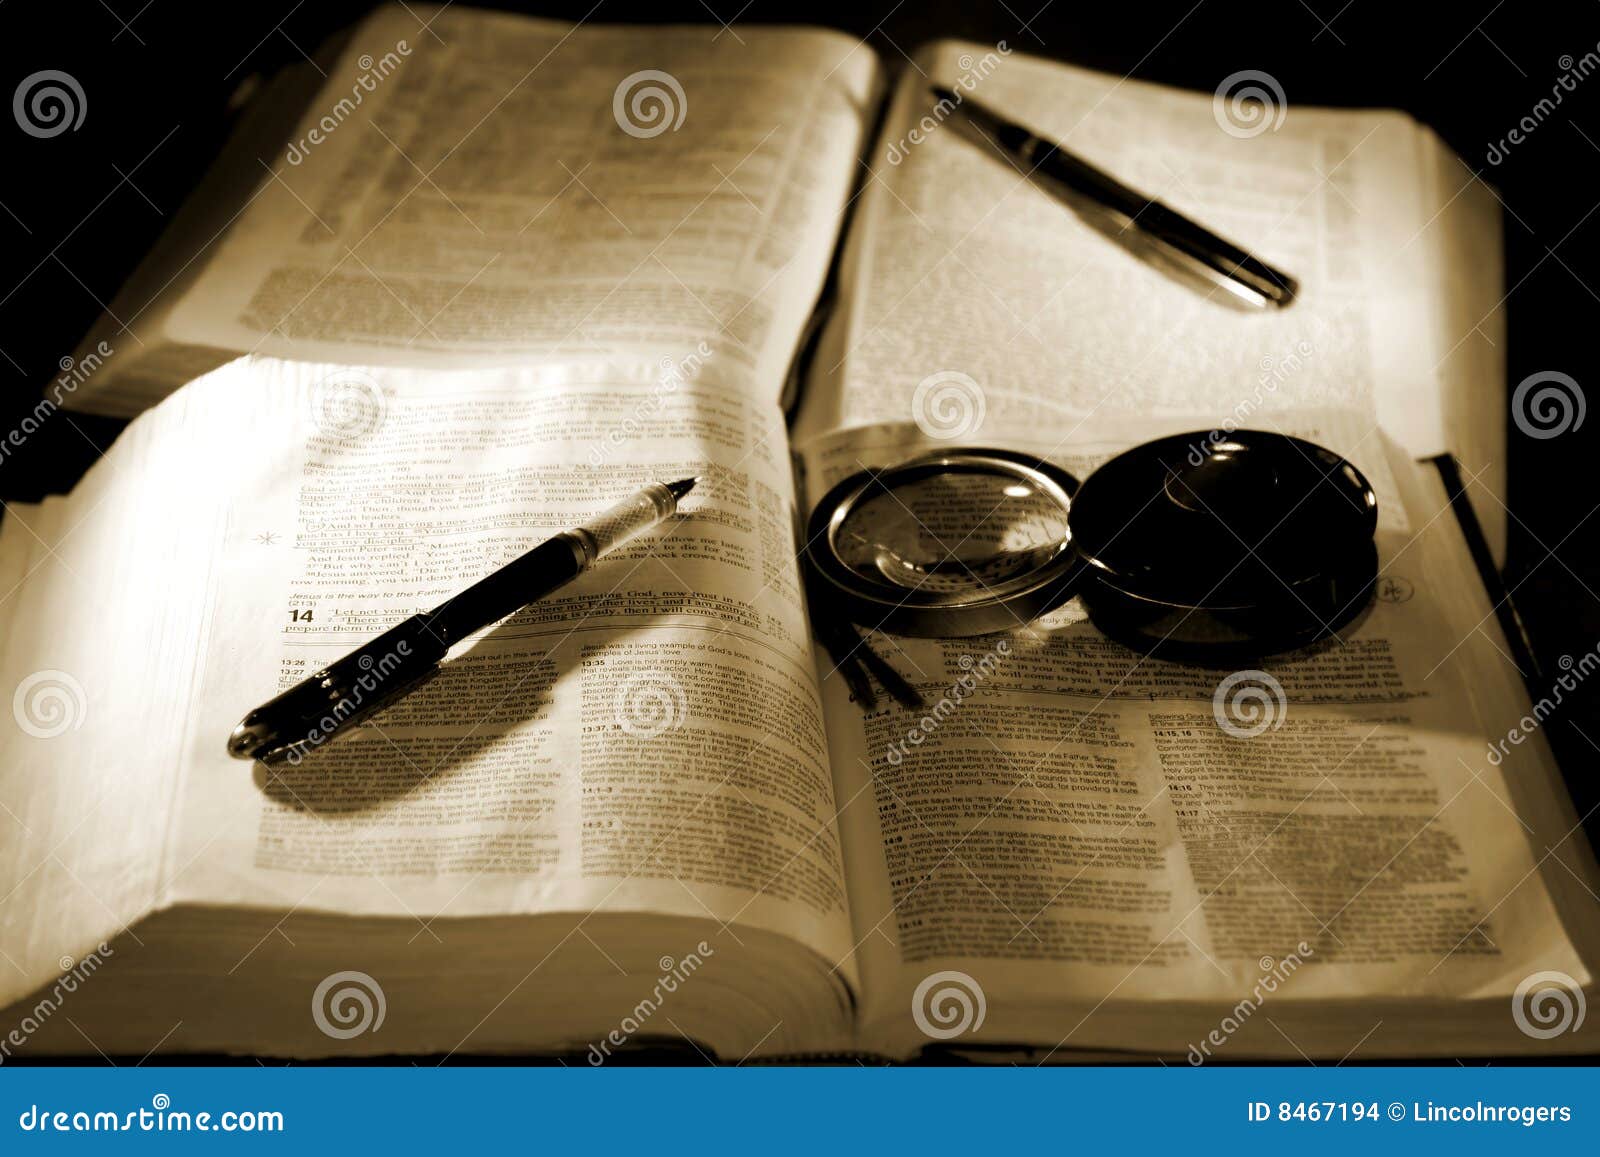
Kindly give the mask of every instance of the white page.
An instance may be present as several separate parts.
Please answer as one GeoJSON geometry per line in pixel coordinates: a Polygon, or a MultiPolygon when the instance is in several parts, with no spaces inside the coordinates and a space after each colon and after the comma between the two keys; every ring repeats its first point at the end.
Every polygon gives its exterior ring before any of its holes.
{"type": "Polygon", "coordinates": [[[1434,345],[1441,306],[1434,255],[1432,179],[1423,180],[1416,125],[1401,113],[1307,109],[1290,104],[1276,130],[1242,138],[1223,130],[1209,97],[1131,81],[975,45],[940,42],[919,55],[924,73],[1066,147],[1298,278],[1302,293],[1286,310],[1234,309],[1225,292],[1196,291],[1129,253],[960,130],[957,114],[940,121],[923,75],[909,71],[898,86],[875,156],[875,172],[848,240],[844,298],[815,369],[796,441],[842,425],[918,419],[971,443],[994,444],[1043,428],[1066,433],[1095,416],[1187,414],[1206,426],[1251,424],[1257,414],[1330,406],[1374,412],[1386,431],[1416,456],[1448,449],[1434,345]],[[950,413],[930,413],[927,381],[941,376],[958,384],[932,390],[950,413]]]}
{"type": "MultiPolygon", "coordinates": [[[[813,659],[792,547],[793,483],[776,403],[755,398],[744,370],[711,359],[654,382],[636,363],[449,373],[242,360],[205,377],[134,424],[104,465],[160,481],[163,503],[143,508],[140,487],[112,493],[167,529],[153,554],[104,526],[81,542],[98,576],[138,563],[153,572],[134,591],[107,578],[98,619],[65,587],[57,605],[31,604],[41,637],[20,639],[7,655],[15,666],[53,655],[44,640],[94,652],[100,617],[138,631],[143,641],[87,683],[94,708],[128,714],[127,721],[78,733],[99,754],[42,744],[35,784],[58,782],[55,754],[140,800],[102,814],[116,841],[77,849],[67,863],[97,895],[119,882],[127,901],[108,913],[68,910],[56,875],[20,887],[0,914],[10,928],[50,916],[79,940],[114,933],[154,905],[187,904],[408,918],[642,911],[780,932],[831,963],[849,947],[849,921],[813,659]],[[401,618],[433,605],[560,529],[577,524],[649,481],[701,476],[679,519],[609,557],[577,582],[458,647],[438,679],[362,727],[273,776],[225,754],[226,736],[245,711],[401,618]],[[136,464],[126,449],[143,445],[160,451],[136,464]],[[189,576],[163,592],[155,573],[189,576]],[[251,454],[238,453],[239,431],[249,430],[251,454]]],[[[38,953],[0,989],[0,1005],[48,977],[38,953]]],[[[0,892],[35,874],[21,847],[0,892]]],[[[6,801],[26,796],[13,776],[6,801]]]]}
{"type": "Polygon", "coordinates": [[[6,544],[26,539],[31,556],[7,602],[12,605],[0,678],[14,715],[0,731],[0,819],[8,832],[0,844],[0,943],[7,956],[0,971],[0,1005],[30,991],[139,920],[155,900],[173,782],[172,750],[161,751],[148,739],[182,733],[197,648],[206,574],[203,566],[186,565],[180,544],[211,532],[200,511],[187,521],[169,517],[195,480],[179,472],[150,469],[146,430],[132,429],[91,469],[70,497],[51,497],[33,511],[8,511],[6,544]]]}
{"type": "MultiPolygon", "coordinates": [[[[836,673],[823,680],[832,748],[856,921],[857,958],[864,972],[866,1042],[893,1051],[925,1041],[910,1019],[916,985],[940,970],[962,970],[988,994],[989,1022],[977,1040],[1174,1048],[1158,1026],[1134,1042],[1112,1012],[1142,1001],[1236,1003],[1271,962],[1293,961],[1293,982],[1273,997],[1275,1016],[1303,1002],[1356,997],[1368,1002],[1506,997],[1531,970],[1559,969],[1586,984],[1588,969],[1557,914],[1512,801],[1512,760],[1500,767],[1487,758],[1493,717],[1515,714],[1504,694],[1481,701],[1474,670],[1493,643],[1473,633],[1455,582],[1431,582],[1432,541],[1457,531],[1445,506],[1408,513],[1375,432],[1356,416],[1325,412],[1286,430],[1335,448],[1361,466],[1380,495],[1381,598],[1331,647],[1262,661],[1268,679],[1246,677],[1241,688],[1262,692],[1268,725],[1257,735],[1227,733],[1217,711],[1247,733],[1254,720],[1215,698],[1228,672],[1142,658],[1102,637],[1076,602],[1006,636],[933,641],[875,636],[875,645],[923,690],[927,711],[854,704],[836,673]],[[977,676],[969,695],[948,690],[977,676]]],[[[818,493],[842,472],[897,461],[929,445],[895,427],[861,427],[815,443],[807,457],[809,492],[818,493]]],[[[1156,432],[1193,428],[1194,419],[1101,421],[1055,450],[1055,459],[1081,478],[1113,452],[1156,432]]],[[[1235,1049],[1275,1050],[1263,1031],[1235,1049]]],[[[1549,757],[1531,745],[1517,763],[1549,757]]],[[[1525,1037],[1501,1043],[1504,1048],[1534,1047],[1525,1037]]]]}
{"type": "Polygon", "coordinates": [[[377,427],[350,440],[309,437],[306,407],[326,370],[278,364],[237,367],[259,395],[257,428],[276,448],[230,479],[229,534],[215,565],[216,597],[166,886],[171,898],[401,915],[418,910],[444,915],[631,908],[753,922],[819,946],[836,942],[846,918],[818,706],[788,529],[792,499],[776,408],[717,385],[711,363],[697,378],[666,388],[601,367],[434,376],[410,371],[371,371],[385,396],[377,427]],[[393,708],[362,736],[331,745],[263,790],[220,744],[242,711],[405,615],[434,604],[557,530],[580,521],[646,481],[704,474],[681,519],[607,560],[591,574],[461,648],[436,683],[393,708]]]}
{"type": "Polygon", "coordinates": [[[725,360],[742,362],[774,395],[826,267],[871,110],[876,60],[847,36],[817,31],[753,28],[716,39],[710,27],[577,26],[462,9],[419,12],[383,8],[360,27],[283,155],[262,158],[265,187],[239,218],[173,314],[165,338],[176,342],[318,360],[447,365],[518,362],[633,351],[681,353],[708,339],[725,360]]]}

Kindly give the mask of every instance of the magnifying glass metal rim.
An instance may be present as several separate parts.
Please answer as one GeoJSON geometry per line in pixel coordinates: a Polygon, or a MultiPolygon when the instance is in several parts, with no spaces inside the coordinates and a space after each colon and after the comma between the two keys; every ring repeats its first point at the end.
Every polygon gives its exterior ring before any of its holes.
{"type": "Polygon", "coordinates": [[[891,492],[895,486],[938,475],[957,473],[980,473],[1012,477],[1032,485],[1055,501],[1066,518],[1079,481],[1060,467],[1019,452],[982,448],[955,448],[927,453],[879,471],[864,471],[846,478],[827,493],[814,509],[807,530],[807,555],[824,583],[825,594],[839,600],[841,613],[856,623],[897,634],[921,637],[966,637],[1010,629],[1038,617],[1069,596],[1079,565],[1068,531],[1049,560],[1027,573],[986,587],[980,595],[953,596],[945,592],[925,592],[869,578],[845,563],[838,548],[838,534],[848,518],[869,498],[891,492]]]}

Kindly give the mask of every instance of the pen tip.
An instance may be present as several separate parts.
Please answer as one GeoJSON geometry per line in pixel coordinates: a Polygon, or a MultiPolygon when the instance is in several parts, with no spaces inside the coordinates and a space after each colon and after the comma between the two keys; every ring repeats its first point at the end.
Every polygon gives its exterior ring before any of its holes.
{"type": "Polygon", "coordinates": [[[935,84],[929,86],[931,92],[936,100],[944,101],[956,99],[953,91],[943,86],[935,84]]]}
{"type": "Polygon", "coordinates": [[[671,482],[666,484],[667,488],[672,494],[675,501],[681,501],[694,487],[699,480],[698,476],[671,482]]]}

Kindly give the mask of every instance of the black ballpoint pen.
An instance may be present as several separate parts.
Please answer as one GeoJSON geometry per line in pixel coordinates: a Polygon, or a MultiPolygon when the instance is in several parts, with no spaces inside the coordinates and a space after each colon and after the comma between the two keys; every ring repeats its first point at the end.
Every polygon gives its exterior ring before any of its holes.
{"type": "Polygon", "coordinates": [[[1163,245],[1190,270],[1254,306],[1288,306],[1299,290],[1295,279],[1160,202],[1130,188],[1079,156],[990,110],[973,99],[935,85],[931,90],[938,102],[951,104],[967,124],[1011,159],[1024,174],[1058,196],[1063,189],[1087,198],[1163,245]]]}
{"type": "Polygon", "coordinates": [[[699,479],[691,478],[668,483],[652,483],[584,525],[557,534],[431,610],[414,615],[247,714],[230,735],[228,754],[269,764],[298,763],[310,751],[392,703],[431,678],[452,645],[577,578],[605,554],[670,517],[699,479]]]}

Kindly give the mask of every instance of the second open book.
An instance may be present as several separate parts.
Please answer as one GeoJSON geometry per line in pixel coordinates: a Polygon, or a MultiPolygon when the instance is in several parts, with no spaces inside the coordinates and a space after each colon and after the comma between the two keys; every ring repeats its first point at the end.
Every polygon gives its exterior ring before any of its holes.
{"type": "Polygon", "coordinates": [[[135,411],[196,369],[234,356],[138,418],[71,496],[9,511],[0,531],[4,685],[17,687],[18,728],[0,734],[2,1001],[20,1015],[61,994],[60,971],[92,953],[98,969],[26,1042],[36,1052],[217,1050],[293,1054],[574,1050],[598,1063],[644,1040],[677,1039],[726,1059],[851,1051],[903,1058],[930,1044],[1024,1046],[1051,1060],[1126,1051],[1199,1057],[1450,1054],[1593,1048],[1592,1032],[1530,1033],[1512,998],[1538,972],[1589,985],[1598,927],[1592,861],[1541,734],[1490,752],[1529,708],[1440,485],[1413,456],[1452,449],[1480,472],[1497,432],[1463,420],[1503,386],[1480,341],[1500,288],[1488,196],[1427,133],[1397,114],[1293,110],[1276,133],[1230,136],[1201,98],[1026,59],[996,46],[938,44],[915,55],[877,128],[882,65],[852,39],[812,30],[573,28],[455,10],[381,12],[357,29],[292,135],[301,160],[262,151],[246,205],[213,245],[135,278],[154,293],[91,338],[102,364],[66,394],[83,408],[135,411]],[[796,558],[796,518],[839,476],[954,441],[1035,451],[1079,474],[1137,440],[1241,419],[1304,435],[1354,459],[1378,488],[1384,597],[1337,644],[1266,663],[1267,720],[1232,715],[1220,673],[1142,658],[1100,637],[1074,605],[1004,636],[948,641],[877,640],[928,699],[928,713],[854,703],[810,635],[796,558]],[[703,475],[678,520],[461,648],[434,684],[299,765],[273,774],[228,759],[223,742],[239,715],[283,686],[648,480],[703,475]],[[927,114],[928,77],[1033,123],[1299,276],[1304,299],[1278,315],[1240,315],[1163,278],[927,114]],[[788,422],[783,387],[840,240],[833,309],[788,422]],[[685,113],[658,130],[623,94],[638,73],[685,113]],[[366,992],[364,1021],[332,1018],[325,1001],[366,992]],[[69,713],[34,712],[25,684],[69,713]]]}

